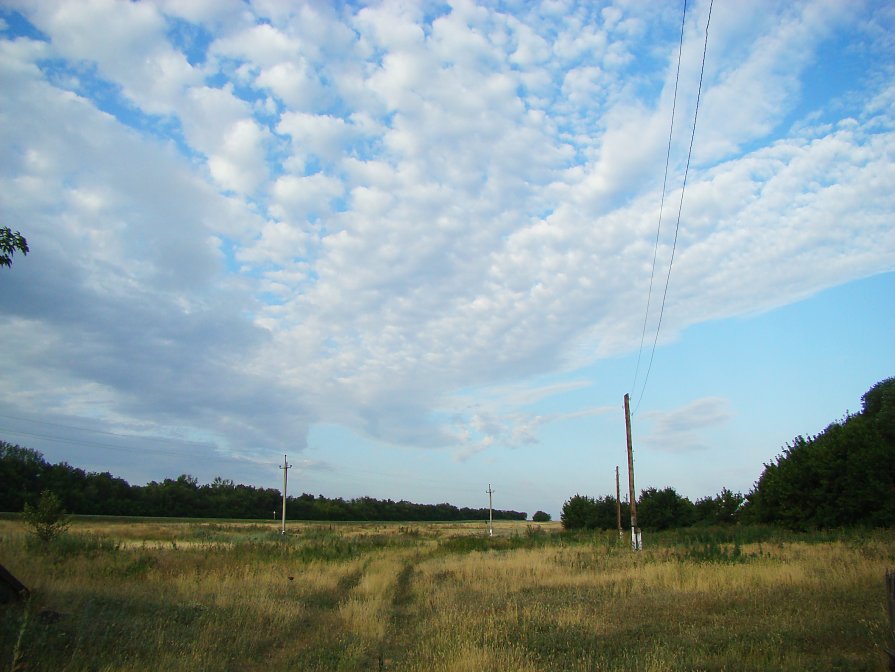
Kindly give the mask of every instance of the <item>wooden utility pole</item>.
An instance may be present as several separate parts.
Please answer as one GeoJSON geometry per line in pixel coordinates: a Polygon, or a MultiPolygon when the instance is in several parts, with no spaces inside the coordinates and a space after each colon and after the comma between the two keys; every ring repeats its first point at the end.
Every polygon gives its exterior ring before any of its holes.
{"type": "Polygon", "coordinates": [[[492,503],[492,499],[493,491],[489,482],[489,487],[487,491],[486,491],[489,496],[489,536],[493,536],[493,524],[492,503]]]}
{"type": "Polygon", "coordinates": [[[617,525],[619,536],[622,537],[623,533],[621,517],[620,494],[619,467],[617,465],[615,469],[616,483],[616,501],[617,521],[617,525]]]}
{"type": "Polygon", "coordinates": [[[629,399],[629,394],[624,394],[624,406],[626,426],[626,433],[628,464],[629,498],[629,503],[631,518],[632,542],[632,550],[638,551],[642,549],[642,539],[641,532],[638,526],[634,479],[634,469],[632,439],[629,399]]]}
{"type": "Polygon", "coordinates": [[[284,453],[284,464],[278,468],[283,470],[284,477],[283,486],[282,522],[282,527],[281,534],[286,535],[286,510],[287,492],[288,470],[293,466],[287,463],[286,456],[284,453]]]}

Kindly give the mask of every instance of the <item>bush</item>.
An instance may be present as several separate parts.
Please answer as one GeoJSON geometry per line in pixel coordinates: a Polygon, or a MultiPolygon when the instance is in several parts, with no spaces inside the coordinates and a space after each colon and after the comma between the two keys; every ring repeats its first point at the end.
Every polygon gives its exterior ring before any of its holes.
{"type": "Polygon", "coordinates": [[[566,530],[586,528],[587,529],[594,529],[597,525],[597,506],[596,502],[593,498],[577,494],[564,503],[561,513],[561,521],[563,526],[566,530]]]}
{"type": "Polygon", "coordinates": [[[638,520],[640,527],[655,531],[667,529],[687,527],[694,523],[695,513],[694,505],[685,497],[680,496],[673,488],[669,487],[659,490],[651,487],[642,491],[638,504],[638,520]]]}
{"type": "Polygon", "coordinates": [[[64,533],[70,524],[59,498],[51,490],[43,490],[39,502],[36,508],[26,503],[24,508],[23,519],[30,532],[43,542],[47,543],[64,533]]]}
{"type": "Polygon", "coordinates": [[[543,511],[538,510],[532,517],[532,521],[537,522],[547,522],[551,521],[551,515],[543,511]]]}

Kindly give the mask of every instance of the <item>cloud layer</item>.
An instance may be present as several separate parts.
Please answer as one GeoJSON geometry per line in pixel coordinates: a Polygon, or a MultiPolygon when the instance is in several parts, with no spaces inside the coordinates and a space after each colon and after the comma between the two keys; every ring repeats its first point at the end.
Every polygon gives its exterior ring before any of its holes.
{"type": "MultiPolygon", "coordinates": [[[[457,0],[446,6],[391,2],[366,7],[258,2],[9,2],[0,50],[1,219],[26,233],[33,252],[0,277],[4,383],[0,400],[8,413],[101,419],[112,429],[204,441],[236,456],[266,453],[301,444],[312,424],[337,424],[384,443],[449,448],[461,455],[534,441],[540,425],[564,414],[540,415],[508,387],[638,348],[655,241],[681,19],[673,5],[546,2],[509,8],[457,0]]],[[[895,268],[895,189],[891,10],[886,4],[820,2],[719,4],[713,10],[697,138],[683,208],[662,338],[702,321],[770,309],[846,281],[895,268]],[[848,62],[863,65],[859,80],[840,78],[848,62]]],[[[694,3],[686,17],[667,203],[657,257],[661,283],[668,265],[708,13],[707,3],[694,3]]],[[[681,439],[670,415],[659,420],[681,439]]]]}

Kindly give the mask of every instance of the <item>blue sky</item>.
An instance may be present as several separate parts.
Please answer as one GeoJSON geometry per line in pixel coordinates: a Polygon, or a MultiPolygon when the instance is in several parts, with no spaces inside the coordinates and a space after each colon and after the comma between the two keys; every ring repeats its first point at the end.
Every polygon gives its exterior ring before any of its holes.
{"type": "Polygon", "coordinates": [[[688,2],[681,45],[682,2],[309,3],[176,0],[134,3],[91,0],[82,2],[5,2],[0,17],[0,221],[26,235],[32,252],[0,272],[0,437],[89,470],[110,471],[136,484],[187,473],[277,487],[284,452],[297,469],[289,484],[297,491],[482,506],[491,483],[497,507],[557,514],[569,495],[612,493],[615,465],[625,465],[623,395],[633,395],[637,488],[671,486],[693,499],[729,488],[745,492],[786,443],[859,409],[861,393],[895,372],[895,165],[895,8],[887,2],[714,2],[698,2],[688,2]],[[652,366],[643,386],[674,246],[673,266],[652,366]],[[682,192],[701,74],[702,87],[686,190],[682,192]],[[666,152],[669,166],[660,227],[666,152]]]}

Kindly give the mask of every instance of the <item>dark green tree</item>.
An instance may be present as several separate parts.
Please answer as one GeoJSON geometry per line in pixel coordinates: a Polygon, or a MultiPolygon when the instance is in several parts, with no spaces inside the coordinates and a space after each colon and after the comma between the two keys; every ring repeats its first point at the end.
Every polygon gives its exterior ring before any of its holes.
{"type": "Polygon", "coordinates": [[[874,527],[895,525],[895,378],[888,378],[875,385],[862,396],[862,412],[831,424],[822,433],[810,438],[796,437],[772,463],[768,463],[748,497],[748,503],[742,514],[748,521],[779,524],[792,529],[810,529],[855,526],[874,527]]]}
{"type": "Polygon", "coordinates": [[[580,529],[595,529],[597,526],[597,506],[596,502],[593,498],[576,494],[564,503],[561,513],[561,522],[565,530],[580,529]]]}
{"type": "Polygon", "coordinates": [[[638,515],[638,523],[642,528],[650,530],[660,530],[691,526],[695,519],[695,508],[690,500],[681,496],[672,487],[667,487],[661,490],[654,488],[648,488],[642,491],[637,505],[638,515]]]}
{"type": "MultiPolygon", "coordinates": [[[[604,530],[611,529],[617,529],[617,511],[616,500],[614,496],[607,495],[601,498],[596,498],[597,510],[597,527],[604,530]]],[[[623,528],[628,527],[630,522],[630,512],[627,502],[621,502],[621,519],[623,528]]]]}
{"type": "Polygon", "coordinates": [[[537,522],[549,522],[551,519],[551,515],[543,511],[539,511],[535,512],[532,517],[532,521],[537,522]]]}
{"type": "Polygon", "coordinates": [[[740,493],[735,493],[724,487],[719,494],[713,497],[707,497],[697,500],[694,506],[695,512],[695,522],[708,525],[721,524],[732,524],[738,521],[740,510],[746,498],[740,493]]]}
{"type": "Polygon", "coordinates": [[[0,511],[13,512],[22,511],[24,504],[31,499],[36,499],[41,489],[41,479],[49,465],[39,451],[0,441],[0,511]]]}
{"type": "Polygon", "coordinates": [[[29,251],[27,240],[23,237],[19,231],[13,231],[7,227],[0,227],[0,266],[11,266],[13,256],[17,249],[19,251],[26,256],[29,251]]]}

